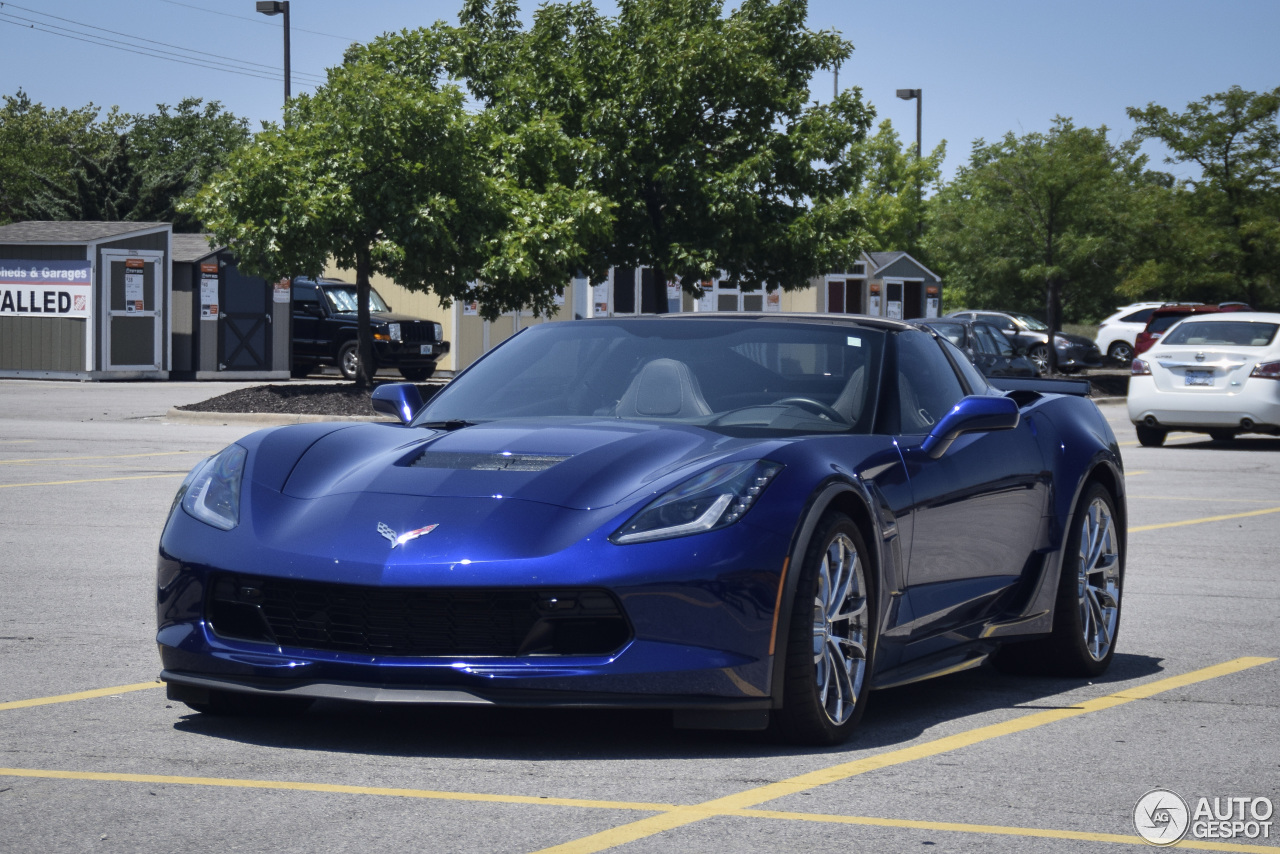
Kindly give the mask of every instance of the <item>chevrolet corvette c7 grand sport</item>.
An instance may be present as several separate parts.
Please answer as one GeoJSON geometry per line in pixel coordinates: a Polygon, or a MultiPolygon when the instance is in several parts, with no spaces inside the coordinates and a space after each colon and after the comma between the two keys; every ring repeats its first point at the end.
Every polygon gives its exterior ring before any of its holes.
{"type": "Polygon", "coordinates": [[[526,329],[490,351],[425,404],[411,384],[380,385],[373,403],[402,422],[300,424],[253,432],[196,467],[179,490],[160,540],[156,636],[169,696],[203,713],[297,712],[321,698],[404,703],[671,709],[676,727],[770,730],[795,743],[838,744],[857,726],[871,691],[977,665],[989,657],[1008,668],[1084,676],[1101,674],[1114,656],[1124,578],[1126,503],[1117,441],[1080,381],[1001,378],[996,389],[946,339],[905,322],[857,316],[696,314],[547,323],[526,329]]]}

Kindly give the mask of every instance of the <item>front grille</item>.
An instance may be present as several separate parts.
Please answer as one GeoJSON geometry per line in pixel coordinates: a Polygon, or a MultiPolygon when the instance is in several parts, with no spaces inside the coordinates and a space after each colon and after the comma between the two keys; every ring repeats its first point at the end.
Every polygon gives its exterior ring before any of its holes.
{"type": "Polygon", "coordinates": [[[430,322],[409,322],[401,321],[401,342],[411,344],[435,343],[434,324],[430,322]]]}
{"type": "Polygon", "coordinates": [[[412,657],[461,656],[590,655],[611,653],[628,641],[632,632],[615,598],[606,590],[577,588],[401,588],[335,584],[246,576],[218,575],[210,588],[207,613],[211,627],[220,636],[306,649],[412,657]]]}

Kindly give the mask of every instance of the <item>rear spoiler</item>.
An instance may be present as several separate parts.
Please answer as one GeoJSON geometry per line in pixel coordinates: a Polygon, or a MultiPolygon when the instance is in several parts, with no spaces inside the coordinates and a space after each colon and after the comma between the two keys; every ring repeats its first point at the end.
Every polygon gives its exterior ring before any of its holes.
{"type": "Polygon", "coordinates": [[[995,388],[1004,391],[1024,391],[1045,394],[1062,394],[1089,397],[1091,388],[1090,383],[1083,379],[1049,378],[1034,378],[1000,376],[996,377],[988,377],[988,383],[995,388]]]}

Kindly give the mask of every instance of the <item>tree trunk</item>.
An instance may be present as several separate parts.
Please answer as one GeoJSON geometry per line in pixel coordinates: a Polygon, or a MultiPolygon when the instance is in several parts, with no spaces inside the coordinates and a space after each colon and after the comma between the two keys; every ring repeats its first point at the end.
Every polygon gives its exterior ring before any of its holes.
{"type": "Polygon", "coordinates": [[[357,252],[356,267],[356,278],[358,305],[357,318],[357,345],[358,361],[355,384],[358,389],[371,389],[376,368],[370,317],[370,289],[371,263],[369,246],[357,252]]]}
{"type": "Polygon", "coordinates": [[[1046,321],[1049,327],[1048,342],[1047,346],[1048,356],[1049,376],[1058,375],[1058,367],[1056,341],[1056,336],[1060,330],[1061,320],[1061,290],[1060,283],[1055,276],[1050,276],[1046,282],[1046,321]]]}

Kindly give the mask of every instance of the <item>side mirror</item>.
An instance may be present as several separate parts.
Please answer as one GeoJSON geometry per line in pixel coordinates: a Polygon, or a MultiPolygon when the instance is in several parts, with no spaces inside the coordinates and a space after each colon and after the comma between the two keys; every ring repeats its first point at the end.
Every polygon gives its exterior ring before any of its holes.
{"type": "Polygon", "coordinates": [[[411,422],[415,413],[422,407],[423,402],[417,387],[409,383],[388,383],[375,388],[371,396],[371,404],[376,412],[394,416],[404,425],[411,422]]]}
{"type": "Polygon", "coordinates": [[[939,459],[960,436],[970,433],[1012,429],[1018,425],[1020,417],[1019,407],[1013,399],[1005,397],[976,395],[963,398],[937,423],[921,445],[921,449],[933,459],[939,459]]]}

